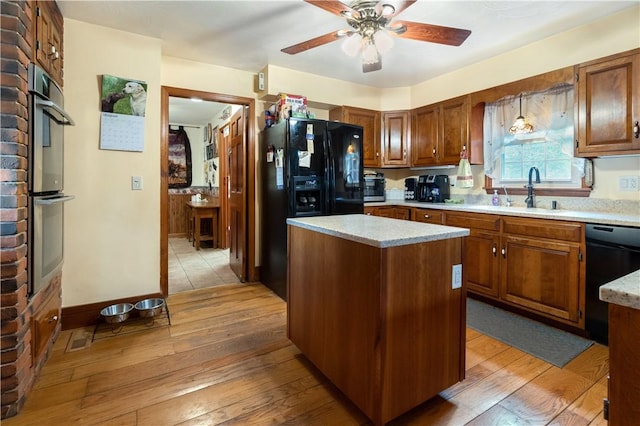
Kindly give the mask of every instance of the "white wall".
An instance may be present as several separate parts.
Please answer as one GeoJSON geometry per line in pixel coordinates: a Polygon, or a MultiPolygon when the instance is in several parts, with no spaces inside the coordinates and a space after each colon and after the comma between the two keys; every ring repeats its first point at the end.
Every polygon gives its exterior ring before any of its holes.
{"type": "MultiPolygon", "coordinates": [[[[65,23],[65,105],[78,125],[67,129],[65,144],[65,192],[75,195],[76,199],[66,204],[65,229],[66,249],[63,273],[63,306],[73,306],[159,292],[160,256],[160,89],[162,85],[247,97],[256,99],[256,131],[264,127],[262,102],[257,100],[254,90],[254,73],[162,56],[160,41],[67,19],[65,23]],[[100,110],[100,94],[99,77],[102,73],[145,81],[148,85],[147,114],[145,124],[145,150],[141,153],[99,150],[100,110]],[[131,191],[130,184],[131,175],[143,176],[143,191],[131,191]]],[[[269,66],[274,90],[304,95],[319,104],[348,105],[384,110],[411,108],[576,63],[640,46],[638,19],[638,8],[533,45],[514,56],[504,55],[409,88],[382,90],[269,66]]],[[[619,199],[638,195],[614,191],[619,175],[638,173],[640,162],[637,156],[623,159],[601,159],[595,161],[596,185],[592,197],[619,199]]],[[[475,166],[476,182],[483,180],[480,167],[475,166]]],[[[327,118],[326,111],[318,109],[317,117],[327,118]]],[[[398,179],[406,172],[397,171],[398,179]]],[[[482,191],[478,185],[473,191],[482,191]]]]}
{"type": "Polygon", "coordinates": [[[65,128],[65,192],[77,198],[65,204],[65,261],[63,269],[63,306],[79,305],[124,297],[159,292],[160,218],[159,202],[160,180],[160,41],[73,20],[65,20],[64,50],[65,54],[64,80],[65,107],[76,122],[76,126],[65,128]],[[101,74],[146,81],[148,88],[145,123],[144,152],[99,150],[100,118],[100,78],[101,74]],[[131,179],[132,175],[143,176],[143,191],[131,191],[131,179]]]}

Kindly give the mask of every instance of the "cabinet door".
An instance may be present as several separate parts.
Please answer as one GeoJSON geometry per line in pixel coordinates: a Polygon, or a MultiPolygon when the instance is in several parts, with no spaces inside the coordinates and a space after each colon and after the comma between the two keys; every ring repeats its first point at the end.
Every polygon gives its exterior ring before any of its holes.
{"type": "Polygon", "coordinates": [[[412,130],[411,135],[412,145],[411,150],[413,166],[424,166],[437,164],[438,122],[439,110],[438,106],[431,105],[419,108],[413,111],[411,122],[412,130]]]}
{"type": "Polygon", "coordinates": [[[365,167],[379,167],[382,165],[381,158],[381,146],[380,141],[381,133],[380,129],[381,123],[381,113],[377,111],[346,106],[331,109],[329,115],[329,119],[361,126],[363,129],[363,163],[365,167]]]}
{"type": "Polygon", "coordinates": [[[460,153],[464,146],[468,148],[469,134],[469,104],[467,95],[443,102],[441,108],[440,120],[441,128],[438,158],[439,164],[452,164],[457,165],[460,160],[460,153]]]}
{"type": "Polygon", "coordinates": [[[579,323],[580,263],[580,245],[575,243],[523,237],[507,234],[503,236],[500,295],[502,299],[516,305],[539,312],[548,316],[575,323],[579,323]]]}
{"type": "Polygon", "coordinates": [[[409,166],[409,161],[410,128],[409,126],[410,116],[408,111],[392,111],[383,113],[383,166],[409,166]]]}
{"type": "Polygon", "coordinates": [[[376,208],[374,215],[382,217],[392,218],[396,218],[396,211],[395,207],[389,206],[383,206],[385,207],[380,207],[376,208]]]}
{"type": "Polygon", "coordinates": [[[575,124],[577,137],[577,156],[589,156],[638,153],[640,149],[640,135],[633,131],[640,119],[640,53],[591,64],[579,67],[578,74],[577,91],[578,105],[575,124]]]}
{"type": "Polygon", "coordinates": [[[468,291],[498,299],[499,295],[500,269],[500,237],[498,233],[482,231],[471,229],[469,236],[464,239],[463,248],[463,262],[465,270],[465,278],[468,291]]]}
{"type": "Polygon", "coordinates": [[[36,2],[36,11],[34,52],[36,60],[43,69],[48,72],[55,81],[62,87],[63,83],[62,76],[62,50],[63,18],[55,2],[43,1],[36,2]]]}
{"type": "Polygon", "coordinates": [[[413,208],[412,218],[415,221],[426,223],[439,224],[443,224],[444,215],[441,210],[428,209],[418,208],[413,208]]]}
{"type": "Polygon", "coordinates": [[[396,219],[409,220],[410,220],[411,216],[411,210],[410,208],[402,207],[395,207],[394,212],[394,216],[396,219]]]}

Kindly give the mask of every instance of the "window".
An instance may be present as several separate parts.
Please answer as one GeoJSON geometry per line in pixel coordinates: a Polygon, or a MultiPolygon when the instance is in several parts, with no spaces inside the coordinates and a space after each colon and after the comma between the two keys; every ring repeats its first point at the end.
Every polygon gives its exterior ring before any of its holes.
{"type": "Polygon", "coordinates": [[[522,95],[523,102],[522,113],[533,126],[533,133],[511,135],[508,130],[519,113],[518,97],[514,96],[501,99],[485,106],[484,128],[485,160],[485,174],[492,179],[492,187],[508,186],[517,187],[526,184],[531,167],[537,167],[540,173],[541,183],[535,186],[545,188],[581,188],[585,160],[573,157],[574,128],[573,123],[573,86],[564,84],[543,92],[522,95]]]}

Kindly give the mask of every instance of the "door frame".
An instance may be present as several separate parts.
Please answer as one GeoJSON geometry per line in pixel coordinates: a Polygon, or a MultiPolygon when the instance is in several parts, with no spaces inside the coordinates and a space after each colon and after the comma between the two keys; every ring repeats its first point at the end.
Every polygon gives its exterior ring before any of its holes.
{"type": "Polygon", "coordinates": [[[230,104],[234,104],[248,107],[248,113],[246,119],[246,126],[245,151],[247,168],[247,189],[245,201],[247,220],[245,256],[247,256],[247,281],[252,282],[257,280],[258,276],[256,264],[256,208],[254,200],[256,196],[255,171],[256,124],[255,107],[255,99],[244,97],[166,86],[161,86],[161,136],[160,141],[161,145],[160,162],[161,179],[160,192],[160,290],[163,296],[168,296],[168,177],[168,147],[169,125],[169,97],[192,98],[198,98],[207,101],[230,104]]]}

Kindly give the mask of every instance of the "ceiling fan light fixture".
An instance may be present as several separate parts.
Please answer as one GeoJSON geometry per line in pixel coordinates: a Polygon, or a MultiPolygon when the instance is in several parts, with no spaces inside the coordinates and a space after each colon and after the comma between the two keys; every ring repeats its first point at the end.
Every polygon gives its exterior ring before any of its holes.
{"type": "Polygon", "coordinates": [[[380,62],[380,55],[378,50],[375,44],[373,39],[369,37],[363,37],[362,54],[363,64],[371,64],[375,63],[380,62]]]}
{"type": "Polygon", "coordinates": [[[533,132],[533,126],[529,123],[526,120],[522,113],[522,94],[520,94],[520,113],[509,130],[509,133],[513,135],[518,134],[527,134],[533,132]]]}
{"type": "Polygon", "coordinates": [[[355,57],[360,53],[362,49],[362,45],[361,38],[354,33],[350,33],[352,34],[347,34],[348,36],[344,41],[341,46],[344,53],[351,57],[355,57]]]}
{"type": "Polygon", "coordinates": [[[391,36],[384,30],[379,30],[374,34],[373,39],[379,53],[383,54],[389,51],[393,46],[394,42],[391,36]]]}
{"type": "Polygon", "coordinates": [[[394,15],[396,10],[394,6],[390,4],[382,4],[381,8],[380,13],[381,16],[386,17],[394,15]]]}

